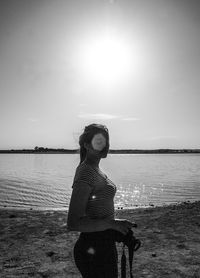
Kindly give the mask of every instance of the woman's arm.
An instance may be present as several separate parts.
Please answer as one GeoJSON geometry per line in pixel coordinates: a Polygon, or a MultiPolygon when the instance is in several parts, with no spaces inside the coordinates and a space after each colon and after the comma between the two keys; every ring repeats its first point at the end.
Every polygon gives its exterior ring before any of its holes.
{"type": "Polygon", "coordinates": [[[91,188],[87,183],[81,182],[81,184],[76,185],[73,189],[69,207],[67,225],[69,230],[73,231],[88,232],[102,231],[111,228],[111,221],[106,219],[100,220],[91,219],[87,216],[86,215],[86,208],[88,200],[90,194],[92,189],[91,188]]]}

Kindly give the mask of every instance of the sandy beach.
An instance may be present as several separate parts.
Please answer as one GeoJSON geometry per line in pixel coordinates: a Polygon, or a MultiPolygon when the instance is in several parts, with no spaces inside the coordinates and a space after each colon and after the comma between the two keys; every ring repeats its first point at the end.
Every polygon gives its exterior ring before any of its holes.
{"type": "MultiPolygon", "coordinates": [[[[0,278],[28,277],[48,278],[80,277],[73,260],[73,246],[78,236],[78,232],[68,232],[66,223],[67,219],[67,211],[35,211],[33,210],[27,211],[0,209],[0,278]]],[[[116,210],[116,218],[126,218],[136,222],[139,226],[134,231],[136,237],[142,241],[142,247],[134,254],[133,270],[134,278],[140,278],[144,277],[153,278],[169,277],[173,278],[184,277],[200,278],[200,201],[193,203],[187,202],[179,204],[162,207],[157,207],[116,210]]],[[[119,274],[122,245],[117,243],[119,263],[119,274]]],[[[127,272],[129,275],[129,269],[127,264],[127,272]]]]}

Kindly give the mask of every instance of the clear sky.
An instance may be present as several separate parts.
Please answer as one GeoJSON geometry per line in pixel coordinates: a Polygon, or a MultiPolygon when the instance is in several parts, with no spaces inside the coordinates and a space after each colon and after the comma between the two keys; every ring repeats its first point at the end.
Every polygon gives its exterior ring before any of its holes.
{"type": "Polygon", "coordinates": [[[33,148],[37,146],[61,148],[77,148],[79,136],[85,125],[92,123],[103,123],[109,128],[112,148],[139,148],[143,149],[162,148],[200,148],[200,12],[200,0],[87,0],[0,0],[0,149],[21,148],[33,148]],[[105,34],[109,34],[109,44],[105,34]]]}

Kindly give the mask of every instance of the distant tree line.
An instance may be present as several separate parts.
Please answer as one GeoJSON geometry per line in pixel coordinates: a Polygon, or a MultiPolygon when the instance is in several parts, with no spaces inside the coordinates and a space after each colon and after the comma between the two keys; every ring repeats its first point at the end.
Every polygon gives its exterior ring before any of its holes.
{"type": "Polygon", "coordinates": [[[52,148],[48,148],[40,147],[36,146],[34,149],[34,152],[38,153],[43,152],[57,152],[61,153],[59,152],[64,153],[77,153],[78,150],[76,149],[70,149],[58,148],[56,149],[52,148]]]}
{"type": "MultiPolygon", "coordinates": [[[[200,153],[200,149],[155,149],[151,150],[131,149],[121,149],[115,150],[111,149],[110,148],[109,153],[114,154],[160,154],[158,153],[164,154],[183,153],[200,153]]],[[[13,150],[15,149],[7,150],[0,150],[0,153],[62,153],[75,154],[79,153],[79,149],[72,149],[56,148],[58,149],[53,148],[49,148],[39,147],[37,146],[33,149],[29,149],[13,150]]]]}
{"type": "Polygon", "coordinates": [[[150,150],[134,149],[121,149],[119,150],[111,150],[108,152],[115,154],[115,153],[125,154],[139,154],[143,153],[147,154],[160,153],[166,154],[169,153],[200,153],[200,149],[154,149],[150,150]]]}

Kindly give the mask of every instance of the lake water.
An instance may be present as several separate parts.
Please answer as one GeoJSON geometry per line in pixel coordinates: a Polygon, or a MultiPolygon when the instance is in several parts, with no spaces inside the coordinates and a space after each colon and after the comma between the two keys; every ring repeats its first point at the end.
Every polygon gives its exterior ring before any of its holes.
{"type": "MultiPolygon", "coordinates": [[[[127,207],[157,205],[161,205],[190,200],[191,201],[200,200],[200,154],[123,154],[109,154],[107,158],[101,161],[100,167],[106,174],[117,186],[117,192],[115,198],[115,207],[127,207]]],[[[75,171],[79,161],[79,154],[0,154],[0,207],[23,209],[25,208],[30,209],[67,209],[69,204],[72,189],[71,188],[75,171]]]]}

